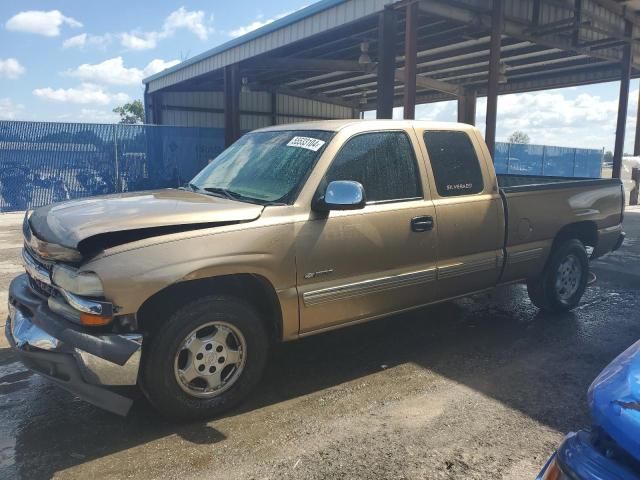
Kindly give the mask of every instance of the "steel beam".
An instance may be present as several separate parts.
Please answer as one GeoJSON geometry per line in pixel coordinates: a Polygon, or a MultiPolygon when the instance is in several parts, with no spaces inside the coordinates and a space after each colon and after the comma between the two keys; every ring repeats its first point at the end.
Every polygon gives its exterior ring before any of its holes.
{"type": "Polygon", "coordinates": [[[313,58],[291,58],[271,57],[243,63],[242,67],[246,69],[255,70],[273,70],[280,71],[284,70],[291,71],[297,70],[302,71],[335,72],[362,72],[366,73],[370,68],[355,61],[313,58]]]}
{"type": "Polygon", "coordinates": [[[417,33],[419,12],[417,3],[413,3],[406,6],[405,37],[405,56],[404,79],[404,119],[415,120],[416,94],[417,58],[417,46],[416,35],[417,33]]]}
{"type": "Polygon", "coordinates": [[[225,145],[227,147],[234,143],[241,136],[240,123],[240,100],[241,80],[239,68],[239,64],[234,64],[224,67],[224,103],[225,145]]]}
{"type": "Polygon", "coordinates": [[[396,24],[397,24],[396,12],[390,8],[385,8],[379,17],[378,63],[377,82],[378,97],[377,114],[377,119],[391,119],[393,115],[394,99],[395,67],[396,24]]]}
{"type": "Polygon", "coordinates": [[[476,126],[477,91],[473,88],[467,88],[469,87],[463,89],[458,99],[458,122],[476,126]]]}
{"type": "Polygon", "coordinates": [[[501,42],[504,16],[504,5],[503,0],[493,0],[491,19],[492,26],[488,84],[487,91],[487,101],[486,122],[485,139],[490,153],[493,158],[495,151],[495,147],[497,123],[497,114],[499,83],[500,69],[501,42]]]}
{"type": "MultiPolygon", "coordinates": [[[[503,19],[503,33],[508,36],[521,40],[529,41],[538,45],[550,48],[554,48],[586,54],[595,58],[610,60],[620,61],[620,56],[606,52],[599,51],[595,52],[583,47],[577,47],[573,45],[573,37],[570,41],[558,35],[537,35],[530,32],[527,26],[510,19],[503,19]]],[[[420,10],[428,14],[450,19],[456,21],[466,23],[481,28],[491,28],[491,18],[482,11],[475,9],[465,8],[435,0],[420,0],[420,10]]]]}
{"type": "Polygon", "coordinates": [[[637,117],[635,134],[634,151],[634,156],[640,156],[640,93],[639,95],[637,117]]]}
{"type": "MultiPolygon", "coordinates": [[[[612,178],[621,178],[622,161],[624,153],[625,134],[628,109],[629,92],[632,69],[632,59],[631,44],[628,44],[623,47],[623,59],[621,63],[620,88],[618,112],[614,153],[612,178]]],[[[625,21],[625,34],[631,34],[633,25],[630,21],[625,21]]]]}
{"type": "Polygon", "coordinates": [[[251,83],[250,87],[252,91],[263,91],[281,94],[299,98],[337,105],[350,108],[357,108],[357,102],[344,100],[337,97],[329,97],[320,93],[310,92],[306,90],[289,88],[285,86],[281,86],[257,83],[251,83]]]}

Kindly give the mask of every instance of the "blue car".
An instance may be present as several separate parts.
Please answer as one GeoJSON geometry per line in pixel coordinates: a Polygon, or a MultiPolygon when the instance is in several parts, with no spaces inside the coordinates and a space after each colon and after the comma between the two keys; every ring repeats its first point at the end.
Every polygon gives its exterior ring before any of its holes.
{"type": "Polygon", "coordinates": [[[615,480],[640,479],[640,342],[637,342],[613,361],[595,380],[589,390],[589,402],[593,425],[592,430],[569,434],[538,476],[538,480],[615,480]]]}

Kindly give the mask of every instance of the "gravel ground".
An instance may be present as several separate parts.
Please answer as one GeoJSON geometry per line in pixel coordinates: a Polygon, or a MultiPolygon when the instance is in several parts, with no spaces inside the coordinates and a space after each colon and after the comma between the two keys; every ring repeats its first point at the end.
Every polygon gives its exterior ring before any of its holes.
{"type": "MultiPolygon", "coordinates": [[[[262,386],[248,403],[227,417],[206,423],[179,425],[161,420],[141,398],[128,418],[121,418],[92,407],[26,371],[0,343],[0,478],[176,478],[265,479],[269,478],[350,479],[533,479],[566,432],[589,425],[585,394],[591,381],[602,368],[640,336],[640,211],[629,211],[625,220],[630,239],[621,251],[593,264],[598,280],[575,313],[558,316],[543,315],[529,304],[524,286],[503,287],[494,293],[440,305],[275,347],[262,386]]],[[[0,216],[0,289],[5,297],[9,280],[19,271],[20,217],[0,216]]],[[[0,313],[6,315],[4,298],[0,313]]]]}

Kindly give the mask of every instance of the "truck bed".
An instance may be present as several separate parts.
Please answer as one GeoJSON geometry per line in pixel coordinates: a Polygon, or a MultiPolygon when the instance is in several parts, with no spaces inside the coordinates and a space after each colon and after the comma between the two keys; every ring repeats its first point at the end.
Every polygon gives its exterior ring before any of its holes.
{"type": "Polygon", "coordinates": [[[613,179],[582,178],[570,177],[544,176],[517,175],[510,174],[497,174],[499,188],[506,193],[510,193],[541,190],[584,187],[595,187],[611,185],[619,185],[619,179],[613,179]]]}
{"type": "Polygon", "coordinates": [[[623,205],[623,197],[620,179],[598,179],[513,175],[497,175],[504,207],[506,228],[505,244],[506,264],[502,278],[506,282],[516,280],[541,271],[551,250],[555,238],[562,229],[568,226],[577,229],[575,234],[587,245],[594,247],[596,256],[609,252],[613,247],[620,234],[623,205]]]}

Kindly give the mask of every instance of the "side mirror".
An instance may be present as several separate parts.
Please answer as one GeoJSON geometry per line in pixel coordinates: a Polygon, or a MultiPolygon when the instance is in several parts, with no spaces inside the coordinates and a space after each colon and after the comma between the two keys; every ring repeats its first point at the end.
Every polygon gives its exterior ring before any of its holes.
{"type": "Polygon", "coordinates": [[[356,210],[363,209],[366,205],[366,199],[363,186],[359,182],[351,181],[333,181],[328,186],[325,192],[314,204],[314,210],[327,212],[334,210],[356,210]]]}

